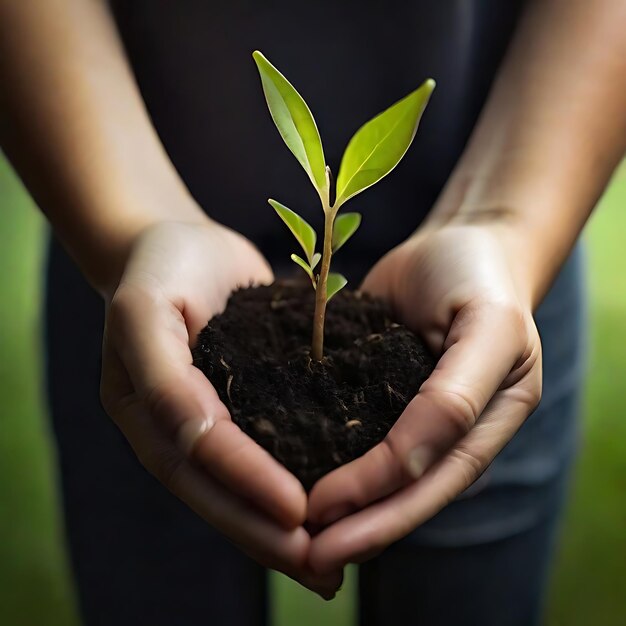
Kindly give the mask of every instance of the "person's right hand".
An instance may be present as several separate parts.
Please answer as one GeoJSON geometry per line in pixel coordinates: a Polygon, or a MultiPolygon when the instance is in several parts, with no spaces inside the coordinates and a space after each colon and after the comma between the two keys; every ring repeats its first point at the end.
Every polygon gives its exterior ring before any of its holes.
{"type": "Polygon", "coordinates": [[[342,581],[342,570],[315,576],[306,566],[311,539],[304,527],[308,499],[299,481],[232,422],[227,409],[204,374],[192,364],[191,346],[199,331],[213,315],[222,311],[231,292],[240,286],[270,282],[273,274],[263,257],[247,239],[208,220],[197,224],[166,222],[148,228],[135,240],[118,287],[108,296],[104,338],[101,395],[104,408],[123,432],[143,465],[166,487],[255,560],[268,567],[281,571],[328,599],[332,597],[342,581]]]}

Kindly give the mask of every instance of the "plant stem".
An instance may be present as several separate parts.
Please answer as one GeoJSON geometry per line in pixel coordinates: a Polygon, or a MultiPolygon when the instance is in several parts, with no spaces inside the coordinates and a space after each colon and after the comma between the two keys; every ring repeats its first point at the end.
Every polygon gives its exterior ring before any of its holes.
{"type": "Polygon", "coordinates": [[[325,206],[324,209],[325,218],[324,225],[324,230],[323,249],[320,270],[316,288],[315,308],[313,322],[313,330],[311,354],[312,360],[321,361],[323,357],[325,316],[327,301],[327,281],[330,268],[332,253],[332,235],[334,219],[336,212],[332,207],[325,206]]]}

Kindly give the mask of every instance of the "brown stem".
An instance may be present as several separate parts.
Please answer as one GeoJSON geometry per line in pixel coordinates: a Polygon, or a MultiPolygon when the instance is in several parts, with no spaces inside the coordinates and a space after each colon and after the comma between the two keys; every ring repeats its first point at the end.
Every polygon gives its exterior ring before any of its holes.
{"type": "Polygon", "coordinates": [[[327,300],[327,281],[330,268],[332,253],[332,234],[335,212],[332,208],[328,208],[325,213],[323,250],[319,275],[317,282],[316,289],[315,308],[313,322],[313,331],[311,353],[312,360],[321,361],[323,357],[325,315],[327,300]]]}

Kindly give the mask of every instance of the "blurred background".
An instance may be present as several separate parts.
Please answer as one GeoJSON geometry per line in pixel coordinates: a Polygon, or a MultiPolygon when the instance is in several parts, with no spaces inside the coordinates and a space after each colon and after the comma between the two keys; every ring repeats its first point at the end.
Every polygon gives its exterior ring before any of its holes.
{"type": "MultiPolygon", "coordinates": [[[[0,624],[8,626],[78,626],[71,574],[66,556],[56,483],[55,452],[51,445],[42,380],[42,332],[39,324],[46,231],[45,222],[0,154],[0,416],[0,624]]],[[[626,381],[626,357],[623,338],[626,331],[626,165],[621,165],[585,232],[589,264],[591,343],[584,422],[585,436],[561,541],[557,566],[551,587],[546,625],[551,626],[623,626],[626,621],[626,416],[622,395],[626,381]]],[[[353,570],[335,602],[324,603],[277,574],[272,579],[274,626],[308,625],[349,626],[354,615],[355,578],[353,570]]],[[[80,316],[79,310],[67,314],[80,316]]]]}

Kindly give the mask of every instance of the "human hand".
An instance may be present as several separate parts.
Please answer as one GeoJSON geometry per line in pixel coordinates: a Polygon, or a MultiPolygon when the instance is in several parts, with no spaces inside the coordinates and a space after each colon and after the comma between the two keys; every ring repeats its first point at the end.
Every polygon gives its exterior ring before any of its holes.
{"type": "Polygon", "coordinates": [[[501,226],[465,224],[426,228],[382,258],[365,279],[362,289],[388,300],[401,320],[422,336],[438,359],[436,368],[383,441],[365,455],[321,478],[310,494],[308,517],[311,523],[327,526],[313,541],[310,564],[316,572],[329,572],[352,562],[367,560],[433,516],[476,480],[515,433],[539,402],[541,391],[541,343],[532,316],[528,286],[513,260],[507,237],[515,235],[501,226]]]}
{"type": "Polygon", "coordinates": [[[108,298],[103,350],[101,397],[105,409],[123,432],[143,465],[166,487],[260,564],[283,572],[325,597],[331,598],[341,582],[341,569],[326,575],[315,575],[306,566],[311,537],[302,526],[306,515],[306,495],[298,480],[231,421],[228,411],[203,373],[192,365],[190,346],[207,320],[223,309],[231,292],[239,286],[271,282],[273,273],[261,255],[247,239],[206,219],[206,223],[165,222],[149,228],[133,244],[123,276],[114,292],[108,298]]]}

